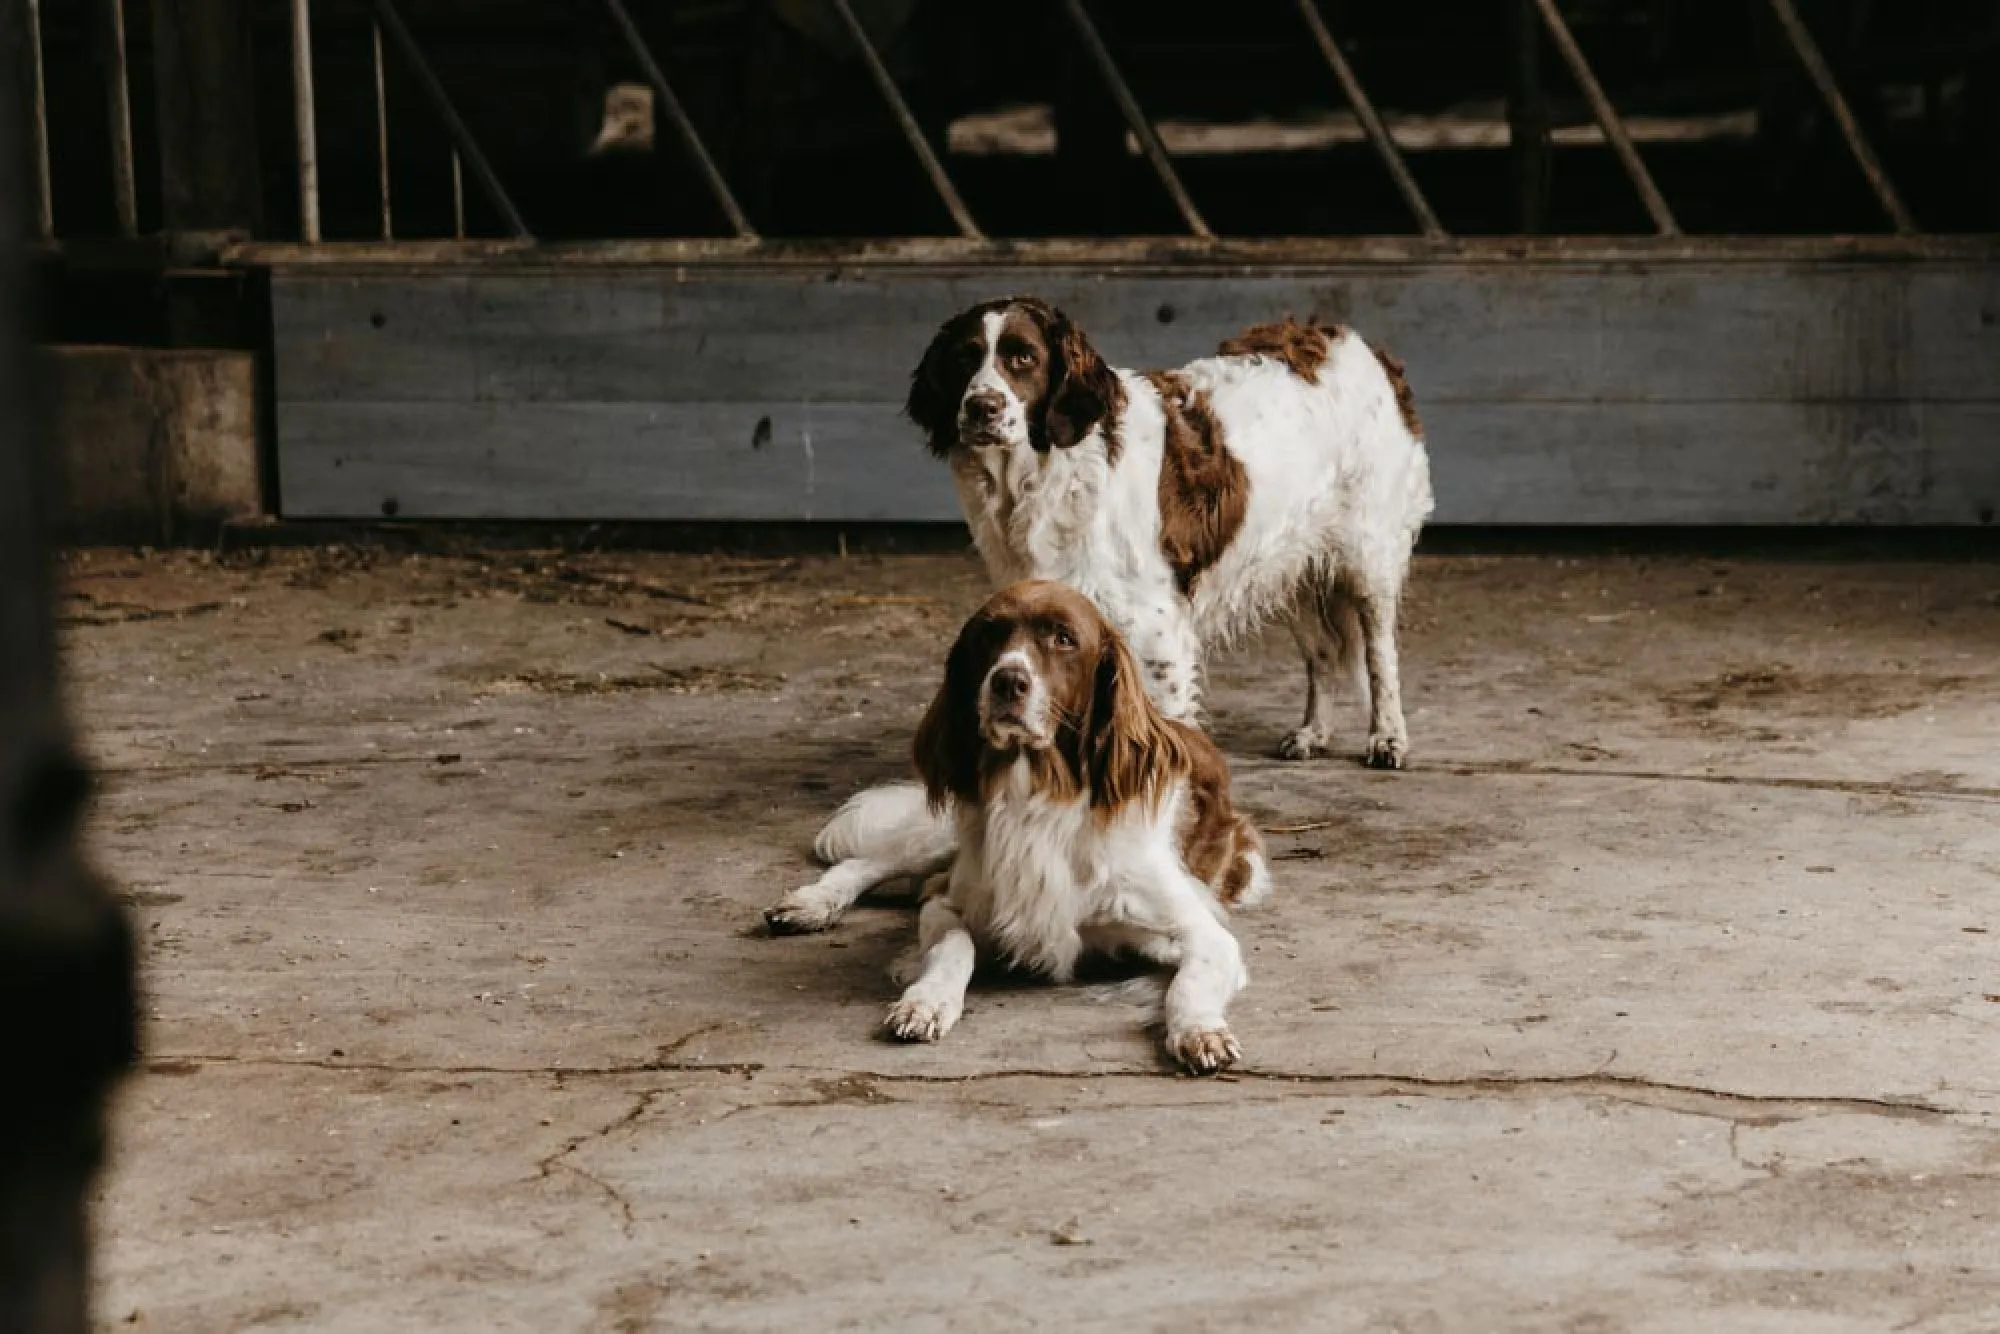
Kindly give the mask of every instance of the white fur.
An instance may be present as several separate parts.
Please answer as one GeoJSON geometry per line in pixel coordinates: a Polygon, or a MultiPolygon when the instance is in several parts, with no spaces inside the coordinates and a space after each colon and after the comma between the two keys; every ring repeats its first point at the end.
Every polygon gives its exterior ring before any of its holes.
{"type": "Polygon", "coordinates": [[[820,832],[813,851],[829,868],[816,882],[793,890],[764,915],[775,933],[794,934],[826,930],[860,897],[883,884],[938,872],[951,863],[956,841],[950,823],[934,818],[922,787],[898,782],[864,790],[848,800],[820,832]]]}
{"type": "MultiPolygon", "coordinates": [[[[959,446],[950,460],[963,511],[995,589],[1030,577],[1065,581],[1092,599],[1135,652],[1154,702],[1172,719],[1199,717],[1205,649],[1235,641],[1276,616],[1289,619],[1308,668],[1305,719],[1278,746],[1285,759],[1307,759],[1330,748],[1342,689],[1352,682],[1368,703],[1367,760],[1378,767],[1402,768],[1408,749],[1396,638],[1397,613],[1415,539],[1434,506],[1425,443],[1406,428],[1389,378],[1365,341],[1351,331],[1335,337],[1313,384],[1277,360],[1256,356],[1206,357],[1180,369],[1193,390],[1205,390],[1229,451],[1241,461],[1249,482],[1248,510],[1238,535],[1184,597],[1160,546],[1159,478],[1167,423],[1158,391],[1138,373],[1119,371],[1127,401],[1117,428],[1122,447],[1114,463],[1101,427],[1069,449],[1033,450],[1018,400],[995,369],[1001,313],[985,316],[986,356],[972,384],[1004,391],[1003,444],[959,446]]],[[[922,874],[933,865],[894,863],[898,849],[919,845],[927,859],[953,836],[946,818],[912,810],[923,829],[882,826],[883,840],[851,845],[849,856],[867,855],[871,877],[893,862],[896,875],[922,874]]],[[[859,878],[834,868],[815,890],[816,919],[829,926],[859,893],[859,878]]]]}
{"type": "Polygon", "coordinates": [[[1022,760],[1009,769],[983,804],[958,808],[957,853],[943,896],[926,902],[919,923],[920,971],[884,1019],[889,1033],[908,1041],[936,1041],[950,1031],[961,1015],[976,953],[981,947],[1015,965],[1064,981],[1087,953],[1133,953],[1177,969],[1163,1006],[1167,1045],[1178,1061],[1201,1074],[1231,1065],[1241,1053],[1226,1024],[1226,1006],[1247,981],[1239,947],[1210,888],[1190,873],[1181,859],[1177,829],[1186,788],[1177,781],[1155,802],[1133,802],[1100,822],[1084,796],[1060,801],[1035,789],[1030,766],[1022,760]]]}
{"type": "MultiPolygon", "coordinates": [[[[1068,582],[1096,602],[1146,667],[1149,692],[1167,716],[1192,720],[1199,712],[1203,650],[1235,641],[1275,616],[1312,617],[1318,599],[1377,610],[1358,623],[1365,646],[1371,634],[1388,642],[1382,666],[1394,677],[1394,613],[1417,534],[1433,508],[1426,449],[1404,426],[1389,379],[1362,338],[1351,333],[1335,339],[1313,385],[1276,360],[1244,356],[1204,358],[1180,369],[1195,391],[1205,390],[1230,452],[1242,463],[1249,482],[1249,508],[1240,532],[1185,598],[1161,549],[1158,489],[1166,420],[1157,390],[1139,374],[1119,372],[1128,399],[1118,430],[1122,448],[1114,464],[1101,428],[1068,450],[1034,451],[1024,431],[1004,444],[961,447],[951,460],[963,510],[995,587],[1032,577],[1068,582]]],[[[1397,684],[1370,670],[1372,746],[1406,746],[1397,684]]],[[[1315,747],[1325,744],[1323,708],[1306,717],[1315,747]]],[[[1313,687],[1330,685],[1309,655],[1313,687]]],[[[1350,655],[1366,666],[1366,651],[1350,655]]]]}
{"type": "Polygon", "coordinates": [[[978,394],[997,395],[1003,406],[1000,418],[991,428],[1004,439],[1026,439],[1028,434],[1026,406],[1000,369],[998,342],[1006,314],[995,311],[983,316],[985,349],[981,364],[969,381],[958,410],[957,424],[962,437],[972,425],[965,408],[966,401],[978,394]]]}

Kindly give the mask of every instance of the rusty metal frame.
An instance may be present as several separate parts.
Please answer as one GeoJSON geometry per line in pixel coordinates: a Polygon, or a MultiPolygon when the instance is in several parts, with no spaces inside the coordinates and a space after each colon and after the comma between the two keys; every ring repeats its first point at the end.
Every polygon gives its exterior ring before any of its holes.
{"type": "Polygon", "coordinates": [[[302,239],[309,244],[321,241],[314,78],[310,14],[310,0],[292,0],[291,10],[292,20],[293,87],[302,239]]]}
{"type": "Polygon", "coordinates": [[[30,50],[29,74],[30,84],[30,107],[33,153],[33,182],[37,197],[35,201],[35,220],[38,238],[44,242],[54,241],[54,229],[52,190],[44,59],[42,47],[41,0],[26,0],[26,35],[30,50]]]}
{"type": "Polygon", "coordinates": [[[1617,113],[1598,82],[1581,49],[1559,11],[1555,0],[1535,0],[1537,9],[1555,45],[1587,101],[1600,128],[1637,192],[1659,235],[1669,237],[1682,235],[1677,221],[1657,187],[1617,113]]]}
{"type": "Polygon", "coordinates": [[[1919,229],[1853,114],[1819,48],[1791,0],[1768,0],[1769,6],[1809,78],[1839,126],[1847,146],[1875,196],[1898,234],[1915,234],[1919,229]]]}
{"type": "MultiPolygon", "coordinates": [[[[464,174],[468,169],[517,242],[534,243],[532,234],[392,0],[375,0],[371,42],[381,243],[396,250],[384,33],[407,61],[449,135],[455,237],[466,240],[464,174]]],[[[1924,236],[1793,0],[1766,0],[1771,16],[1840,131],[1843,141],[1897,237],[1924,236]]],[[[1545,30],[1662,240],[1677,241],[1683,232],[1560,10],[1560,0],[1519,0],[1529,26],[1545,30]]],[[[1426,243],[1456,245],[1409,168],[1407,159],[1326,22],[1318,0],[1293,0],[1313,42],[1426,243]]],[[[1183,183],[1167,150],[1082,0],[1063,0],[1063,8],[1104,87],[1195,244],[1222,247],[1183,183]]],[[[958,231],[954,261],[990,246],[849,1],[827,0],[958,231]]],[[[604,0],[624,42],[638,63],[732,231],[735,244],[765,248],[623,0],[604,0]]],[[[110,120],[113,183],[119,233],[127,239],[139,234],[124,0],[97,0],[110,120]]],[[[290,0],[302,242],[322,242],[310,0],[290,0]]],[[[26,65],[35,233],[43,243],[56,244],[48,99],[44,69],[42,0],[17,0],[24,12],[29,59],[26,65]]],[[[630,249],[626,243],[582,243],[604,257],[630,249]]]]}
{"type": "Polygon", "coordinates": [[[377,137],[378,183],[382,240],[393,240],[393,220],[385,61],[380,22],[371,23],[371,45],[377,137]]]}
{"type": "Polygon", "coordinates": [[[1374,106],[1324,21],[1316,0],[1297,0],[1299,10],[1320,51],[1340,85],[1362,128],[1425,237],[1442,240],[1448,235],[1408,168],[1374,106]]]}
{"type": "Polygon", "coordinates": [[[961,235],[967,239],[982,240],[984,236],[932,148],[871,40],[847,0],[828,0],[855,44],[871,76],[903,135],[961,235]]]}
{"type": "Polygon", "coordinates": [[[375,13],[382,27],[417,76],[418,82],[454,143],[455,160],[461,157],[510,232],[516,237],[532,240],[532,233],[459,114],[416,39],[404,21],[393,0],[374,0],[375,13]]]}
{"type": "Polygon", "coordinates": [[[1096,27],[1080,0],[1065,0],[1066,12],[1131,131],[1190,232],[1199,239],[1212,240],[1215,236],[1184,187],[1158,134],[1134,96],[1096,27]]]}
{"type": "Polygon", "coordinates": [[[739,239],[755,242],[758,235],[726,182],[699,133],[621,0],[604,0],[633,57],[641,66],[688,153],[693,158],[709,192],[739,239]]]}
{"type": "Polygon", "coordinates": [[[104,0],[109,67],[107,73],[108,116],[111,140],[114,199],[121,234],[128,238],[138,236],[137,200],[124,0],[104,0]]]}

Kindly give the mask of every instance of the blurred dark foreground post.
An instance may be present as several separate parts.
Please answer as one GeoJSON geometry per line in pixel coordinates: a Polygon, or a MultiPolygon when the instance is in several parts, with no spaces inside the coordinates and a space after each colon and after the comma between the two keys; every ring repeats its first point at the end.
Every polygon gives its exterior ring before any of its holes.
{"type": "Polygon", "coordinates": [[[0,1334],[71,1334],[85,1329],[88,1311],[87,1198],[102,1154],[106,1096],[136,1054],[132,945],[120,907],[87,865],[78,846],[78,823],[89,789],[65,723],[58,686],[46,528],[49,476],[41,424],[26,366],[27,312],[20,68],[8,43],[0,42],[0,1091],[0,1334]]]}

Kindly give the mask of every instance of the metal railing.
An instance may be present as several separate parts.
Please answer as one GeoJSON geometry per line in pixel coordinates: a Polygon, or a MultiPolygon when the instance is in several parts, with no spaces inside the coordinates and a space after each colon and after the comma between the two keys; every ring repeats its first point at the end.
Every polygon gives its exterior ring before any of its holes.
{"type": "MultiPolygon", "coordinates": [[[[398,235],[391,181],[392,132],[386,63],[391,53],[406,67],[423,99],[449,136],[454,236],[466,238],[465,172],[511,237],[532,240],[533,233],[394,0],[372,0],[373,128],[379,231],[385,241],[398,235]]],[[[1594,121],[1659,237],[1678,237],[1681,226],[1555,0],[1507,0],[1523,7],[1526,43],[1544,33],[1575,84],[1594,121]]],[[[1082,0],[1058,0],[1068,27],[1189,237],[1211,241],[1217,236],[1175,166],[1173,157],[1082,0]]],[[[1449,235],[1315,0],[1296,0],[1299,41],[1318,53],[1421,237],[1443,241],[1449,235]]],[[[1791,0],[1746,0],[1765,5],[1895,233],[1909,235],[1920,230],[1791,0]]],[[[761,236],[622,0],[603,0],[607,17],[644,78],[723,222],[737,239],[754,244],[761,236]]],[[[824,0],[851,44],[913,157],[960,238],[977,242],[987,237],[849,0],[824,0]]],[[[100,6],[114,210],[120,236],[137,236],[139,222],[124,0],[88,0],[100,6]]],[[[312,0],[290,0],[290,35],[300,239],[307,244],[323,243],[312,0]]],[[[0,0],[23,6],[32,110],[34,225],[43,241],[56,238],[47,90],[43,64],[43,0],[0,0]]],[[[1509,103],[1512,143],[1533,135],[1549,143],[1547,116],[1517,115],[1509,103]]]]}

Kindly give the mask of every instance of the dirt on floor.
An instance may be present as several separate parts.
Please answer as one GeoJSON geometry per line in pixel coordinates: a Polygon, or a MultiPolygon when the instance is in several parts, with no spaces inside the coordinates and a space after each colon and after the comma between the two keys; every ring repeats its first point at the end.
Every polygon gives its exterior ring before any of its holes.
{"type": "Polygon", "coordinates": [[[981,983],[959,1028],[937,1047],[896,1047],[874,1032],[914,922],[897,904],[863,906],[828,935],[770,939],[759,910],[808,877],[811,834],[849,792],[906,773],[908,739],[983,578],[969,557],[774,559],[509,551],[417,556],[348,548],[205,555],[86,551],[67,560],[63,611],[74,701],[101,778],[92,835],[144,938],[147,1058],[121,1099],[99,1215],[102,1327],[161,1331],[814,1329],[1987,1330],[2000,1304],[2000,570],[1991,564],[1515,556],[1420,559],[1404,624],[1413,769],[1379,775],[1345,757],[1290,766],[1270,757],[1302,706],[1303,676],[1282,630],[1212,665],[1210,719],[1276,859],[1274,900],[1237,920],[1253,980],[1232,1014],[1246,1064],[1219,1081],[1177,1077],[1158,1052],[1144,985],[981,983]]]}

